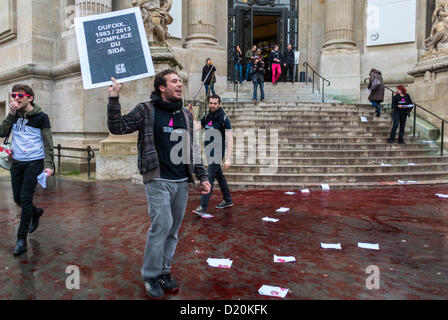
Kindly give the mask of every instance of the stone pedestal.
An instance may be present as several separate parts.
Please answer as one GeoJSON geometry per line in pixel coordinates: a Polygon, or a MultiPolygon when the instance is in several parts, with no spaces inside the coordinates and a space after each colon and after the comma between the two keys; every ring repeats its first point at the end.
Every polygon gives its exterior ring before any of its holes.
{"type": "Polygon", "coordinates": [[[361,81],[360,60],[360,53],[355,44],[353,33],[353,0],[326,0],[326,7],[325,41],[321,55],[320,67],[321,75],[329,80],[331,83],[330,87],[324,89],[329,94],[336,95],[336,98],[345,102],[360,102],[360,85],[361,81]]]}
{"type": "MultiPolygon", "coordinates": [[[[108,138],[100,142],[99,149],[99,153],[96,160],[96,180],[111,180],[142,179],[138,171],[137,162],[138,153],[137,148],[137,144],[138,132],[128,135],[115,135],[109,134],[108,138]]],[[[122,106],[122,114],[129,112],[134,106],[141,102],[149,100],[150,95],[153,90],[153,85],[154,77],[151,77],[127,83],[124,84],[120,94],[120,102],[122,106]]],[[[166,46],[150,46],[151,54],[156,74],[166,69],[171,69],[178,70],[182,67],[173,54],[166,46]]],[[[186,78],[180,71],[181,78],[186,78]]]]}
{"type": "MultiPolygon", "coordinates": [[[[409,86],[408,90],[414,102],[421,105],[425,108],[444,119],[448,121],[448,109],[445,102],[448,100],[448,56],[440,56],[432,59],[425,59],[416,64],[417,65],[407,73],[415,78],[415,82],[409,86]]],[[[440,120],[426,112],[418,110],[418,116],[426,120],[439,129],[441,129],[441,120],[440,120]]],[[[448,148],[448,125],[445,123],[445,135],[444,139],[446,148],[448,148]]]]}

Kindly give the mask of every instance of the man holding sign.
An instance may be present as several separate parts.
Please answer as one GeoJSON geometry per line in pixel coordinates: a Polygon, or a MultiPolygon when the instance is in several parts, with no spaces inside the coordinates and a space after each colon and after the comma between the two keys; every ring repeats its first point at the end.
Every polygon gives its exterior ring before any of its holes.
{"type": "Polygon", "coordinates": [[[193,119],[191,113],[183,107],[182,100],[183,84],[176,72],[172,70],[164,70],[155,76],[154,85],[154,91],[151,95],[150,101],[139,104],[126,115],[121,116],[121,106],[119,102],[119,93],[122,86],[112,77],[113,84],[109,89],[109,102],[107,108],[108,126],[111,133],[121,135],[139,131],[138,144],[138,168],[143,177],[147,197],[151,226],[148,233],[142,270],[142,274],[147,293],[150,297],[157,298],[163,297],[165,291],[174,292],[178,290],[178,283],[170,277],[171,264],[178,241],[178,234],[186,209],[188,197],[188,182],[194,182],[193,171],[204,188],[203,194],[208,194],[211,188],[206,171],[202,163],[193,164],[193,119]],[[183,145],[182,149],[177,149],[179,144],[183,145]],[[181,138],[181,144],[177,141],[181,138]]]}

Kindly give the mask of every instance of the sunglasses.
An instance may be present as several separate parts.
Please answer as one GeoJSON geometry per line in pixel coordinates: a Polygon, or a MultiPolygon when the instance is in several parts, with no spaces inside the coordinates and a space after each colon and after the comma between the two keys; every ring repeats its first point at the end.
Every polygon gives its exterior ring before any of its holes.
{"type": "Polygon", "coordinates": [[[30,97],[32,96],[24,93],[11,93],[11,96],[14,100],[16,97],[20,98],[24,98],[25,96],[30,97]]]}

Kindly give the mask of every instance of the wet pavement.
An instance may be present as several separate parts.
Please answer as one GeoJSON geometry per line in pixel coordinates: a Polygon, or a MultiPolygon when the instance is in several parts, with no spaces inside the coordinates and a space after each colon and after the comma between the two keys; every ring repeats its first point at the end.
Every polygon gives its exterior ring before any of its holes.
{"type": "MultiPolygon", "coordinates": [[[[222,211],[208,210],[215,218],[203,219],[190,212],[199,204],[200,193],[192,187],[186,214],[180,233],[180,240],[173,264],[172,275],[181,282],[180,292],[175,295],[167,295],[165,299],[246,300],[279,299],[258,295],[258,289],[265,284],[291,289],[285,299],[448,299],[448,199],[436,198],[435,193],[448,194],[448,186],[403,186],[394,188],[337,190],[328,192],[316,190],[307,195],[295,190],[273,191],[233,191],[234,207],[222,211]],[[370,275],[365,270],[370,266],[378,266],[380,273],[380,289],[368,289],[365,282],[370,275]],[[207,258],[229,258],[234,261],[230,269],[212,268],[206,263],[207,258]],[[274,254],[281,256],[294,256],[298,260],[294,263],[280,264],[272,262],[274,254]],[[380,251],[357,248],[358,242],[379,243],[380,251]],[[325,250],[320,247],[320,243],[341,243],[342,250],[325,250]],[[280,219],[278,223],[262,222],[263,216],[280,219]],[[287,213],[276,213],[279,207],[291,208],[287,213]],[[284,191],[297,191],[296,195],[286,195],[284,191]]],[[[0,299],[147,299],[140,272],[149,221],[144,187],[126,182],[105,182],[87,183],[55,178],[50,178],[46,191],[38,186],[35,198],[36,205],[46,209],[38,230],[29,236],[28,253],[18,257],[12,256],[21,210],[14,204],[8,175],[0,179],[0,299]],[[80,290],[66,289],[67,268],[71,264],[80,268],[80,290]]],[[[209,208],[214,208],[221,200],[219,189],[215,189],[209,208]]]]}

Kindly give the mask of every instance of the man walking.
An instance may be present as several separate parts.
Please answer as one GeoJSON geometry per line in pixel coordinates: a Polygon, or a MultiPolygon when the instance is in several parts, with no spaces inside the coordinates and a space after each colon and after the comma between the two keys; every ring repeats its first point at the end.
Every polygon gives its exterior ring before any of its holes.
{"type": "Polygon", "coordinates": [[[291,83],[294,83],[294,69],[295,55],[293,50],[292,49],[292,45],[288,44],[286,52],[285,50],[283,57],[284,59],[285,75],[285,79],[287,82],[289,78],[291,83]]]}
{"type": "Polygon", "coordinates": [[[200,205],[192,212],[201,215],[206,212],[213,189],[215,179],[217,179],[221,191],[223,196],[223,200],[215,209],[222,209],[233,206],[229,188],[226,180],[223,171],[229,169],[232,155],[233,141],[231,123],[221,106],[221,98],[217,95],[213,95],[208,98],[209,107],[209,111],[201,120],[201,127],[205,129],[205,145],[208,167],[208,174],[211,190],[208,194],[202,195],[200,205]],[[213,143],[214,149],[208,150],[207,146],[213,143]],[[221,166],[222,159],[225,159],[223,169],[221,166]]]}
{"type": "Polygon", "coordinates": [[[138,169],[143,176],[148,204],[148,210],[151,222],[150,228],[148,232],[143,264],[141,271],[147,293],[151,298],[162,298],[165,291],[176,292],[179,288],[177,281],[171,278],[171,263],[174,256],[178,240],[178,234],[184,215],[188,198],[188,182],[194,182],[193,171],[204,188],[203,194],[209,193],[211,187],[203,164],[193,164],[193,121],[191,113],[183,107],[182,100],[183,85],[177,73],[172,70],[166,70],[156,74],[154,82],[154,90],[148,102],[139,104],[126,115],[121,116],[121,106],[119,102],[119,93],[122,86],[112,77],[113,84],[109,89],[109,102],[107,107],[108,127],[111,133],[122,135],[138,131],[138,169]],[[174,135],[182,137],[181,159],[172,159],[172,156],[180,156],[177,152],[171,155],[172,148],[179,143],[171,140],[174,135]]]}
{"type": "Polygon", "coordinates": [[[269,59],[270,65],[271,63],[272,77],[272,81],[273,85],[276,85],[278,80],[280,77],[282,72],[281,71],[281,61],[282,59],[281,54],[279,51],[279,47],[276,43],[274,46],[274,50],[270,53],[269,59]]]}
{"type": "Polygon", "coordinates": [[[12,89],[9,114],[0,126],[0,137],[8,136],[11,132],[13,133],[12,146],[12,155],[13,161],[10,171],[14,200],[21,208],[21,216],[20,223],[17,235],[17,242],[14,251],[14,255],[19,255],[27,252],[27,234],[32,233],[38,228],[40,218],[44,212],[43,209],[35,207],[33,203],[33,199],[38,176],[44,171],[47,176],[51,176],[54,172],[54,158],[53,143],[50,123],[49,118],[35,102],[35,96],[32,88],[26,85],[16,84],[12,89]]]}

